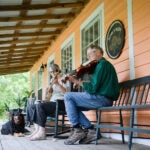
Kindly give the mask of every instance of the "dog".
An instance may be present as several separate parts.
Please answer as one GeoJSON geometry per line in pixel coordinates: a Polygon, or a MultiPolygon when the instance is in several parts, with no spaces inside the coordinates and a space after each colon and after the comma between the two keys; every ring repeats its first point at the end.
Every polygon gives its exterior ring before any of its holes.
{"type": "Polygon", "coordinates": [[[14,112],[11,116],[12,116],[10,121],[9,121],[2,125],[1,134],[3,135],[7,135],[9,134],[17,136],[23,136],[25,131],[26,131],[25,128],[25,124],[24,115],[20,113],[22,112],[17,111],[18,112],[14,112]]]}

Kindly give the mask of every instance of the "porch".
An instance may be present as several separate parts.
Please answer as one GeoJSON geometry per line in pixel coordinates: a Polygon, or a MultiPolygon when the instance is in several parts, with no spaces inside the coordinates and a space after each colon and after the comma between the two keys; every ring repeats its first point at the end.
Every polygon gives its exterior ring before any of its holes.
{"type": "MultiPolygon", "coordinates": [[[[109,27],[112,22],[117,19],[121,20],[124,25],[125,31],[126,32],[125,43],[120,55],[115,59],[111,59],[108,55],[106,49],[105,52],[105,57],[115,66],[118,76],[119,82],[146,76],[150,74],[149,65],[150,67],[150,51],[149,44],[150,40],[149,27],[149,8],[148,1],[136,0],[138,1],[126,0],[119,4],[117,0],[110,1],[104,0],[68,0],[66,3],[65,0],[44,0],[43,1],[37,0],[23,0],[19,2],[18,0],[13,1],[9,0],[0,0],[0,10],[1,14],[0,19],[0,75],[5,75],[15,73],[20,73],[30,71],[30,79],[31,83],[30,86],[34,92],[32,96],[41,99],[44,97],[44,90],[49,84],[49,78],[48,68],[50,64],[55,62],[60,65],[62,70],[70,69],[71,70],[83,63],[84,59],[86,59],[86,55],[84,51],[89,43],[96,43],[105,49],[105,38],[108,32],[109,27]],[[87,39],[83,37],[88,37],[87,39]]],[[[21,150],[30,149],[35,150],[42,149],[57,150],[61,149],[70,150],[82,149],[107,150],[127,150],[127,144],[123,144],[119,141],[113,139],[103,138],[98,141],[98,145],[93,144],[87,145],[76,145],[68,146],[64,145],[64,140],[62,139],[55,141],[50,136],[44,141],[30,141],[24,137],[16,137],[0,135],[0,150],[16,150],[17,148],[21,150]]],[[[142,111],[136,113],[137,122],[141,122],[149,124],[149,116],[150,112],[142,111]]],[[[138,144],[133,144],[132,150],[149,150],[150,147],[138,144]]],[[[104,114],[104,118],[110,118],[114,121],[118,119],[118,115],[114,112],[104,114]]],[[[124,113],[124,121],[125,125],[128,124],[129,117],[130,117],[128,113],[124,113]]],[[[89,113],[88,116],[93,119],[95,116],[89,113]]],[[[137,143],[143,143],[141,138],[137,143]]],[[[149,141],[146,143],[150,143],[150,139],[149,141]]]]}
{"type": "MultiPolygon", "coordinates": [[[[64,139],[54,139],[50,136],[47,137],[47,140],[35,141],[30,141],[28,138],[24,137],[16,137],[9,135],[0,135],[0,150],[17,150],[15,149],[24,150],[84,150],[82,149],[91,150],[127,150],[127,144],[122,144],[121,141],[114,140],[114,139],[107,138],[102,138],[98,141],[98,145],[94,145],[96,144],[94,142],[90,144],[86,145],[64,145],[64,139]]],[[[150,147],[142,145],[143,144],[133,144],[132,149],[133,150],[149,150],[150,148],[150,147]]]]}
{"type": "MultiPolygon", "coordinates": [[[[103,137],[102,138],[98,140],[98,144],[96,146],[94,141],[90,144],[88,144],[78,145],[79,144],[73,145],[65,145],[64,143],[65,139],[61,138],[57,139],[52,137],[53,136],[47,136],[47,138],[46,140],[36,141],[31,141],[26,137],[17,137],[10,135],[2,135],[0,132],[0,150],[15,150],[19,149],[20,150],[84,150],[82,149],[91,150],[127,150],[128,145],[126,144],[128,143],[122,144],[122,142],[121,141],[103,137]]],[[[146,146],[141,144],[137,144],[133,143],[132,150],[149,150],[150,148],[149,146],[146,146]]],[[[33,127],[32,129],[33,126],[25,128],[32,132],[33,127]]],[[[5,122],[0,122],[0,130],[2,126],[2,124],[5,122]]],[[[52,132],[50,131],[52,130],[46,129],[48,134],[48,132],[52,132]]],[[[66,136],[70,133],[66,133],[64,135],[66,136]]]]}

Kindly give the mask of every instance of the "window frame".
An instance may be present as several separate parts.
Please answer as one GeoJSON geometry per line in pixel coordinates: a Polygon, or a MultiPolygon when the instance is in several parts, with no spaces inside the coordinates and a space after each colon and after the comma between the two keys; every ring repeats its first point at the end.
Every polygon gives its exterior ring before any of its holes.
{"type": "Polygon", "coordinates": [[[36,95],[36,72],[33,72],[32,74],[32,96],[33,94],[34,92],[34,95],[36,95]],[[33,83],[34,81],[35,83],[33,83]],[[33,85],[34,84],[34,87],[33,85]]]}
{"type": "Polygon", "coordinates": [[[75,47],[74,49],[75,45],[74,42],[75,44],[74,37],[74,33],[72,34],[62,43],[61,48],[61,69],[62,67],[62,50],[68,46],[68,44],[72,46],[72,69],[75,68],[75,62],[74,64],[75,60],[75,47]]]}
{"type": "Polygon", "coordinates": [[[39,68],[37,73],[38,77],[38,98],[40,100],[42,100],[43,96],[43,86],[44,79],[43,72],[40,71],[40,68],[39,68]],[[40,98],[39,95],[40,95],[39,92],[42,91],[41,95],[42,93],[42,96],[40,98]],[[41,77],[41,80],[40,78],[41,81],[39,81],[39,80],[39,73],[41,77]],[[39,82],[42,82],[41,83],[40,88],[39,86],[39,82]]]}
{"type": "Polygon", "coordinates": [[[99,28],[100,32],[101,36],[100,34],[101,37],[99,43],[100,43],[99,47],[100,45],[103,49],[105,47],[104,40],[104,3],[103,3],[99,6],[98,6],[96,10],[92,13],[91,14],[81,25],[80,28],[80,40],[81,38],[80,42],[81,40],[80,45],[80,51],[81,49],[80,53],[81,57],[80,60],[81,64],[83,63],[82,60],[83,54],[82,50],[83,52],[82,43],[82,38],[83,34],[82,36],[82,31],[87,28],[92,21],[93,20],[97,17],[99,16],[100,18],[100,24],[99,28]]]}
{"type": "Polygon", "coordinates": [[[55,63],[55,53],[52,53],[49,57],[47,63],[47,87],[49,87],[50,79],[49,70],[51,62],[55,63]]]}

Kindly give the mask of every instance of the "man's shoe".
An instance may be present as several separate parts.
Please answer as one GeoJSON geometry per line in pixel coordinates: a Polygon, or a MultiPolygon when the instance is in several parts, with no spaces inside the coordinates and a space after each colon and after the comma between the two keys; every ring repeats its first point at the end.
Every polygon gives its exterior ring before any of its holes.
{"type": "Polygon", "coordinates": [[[73,131],[72,135],[70,136],[69,137],[69,138],[63,143],[67,145],[72,145],[84,138],[85,138],[86,135],[83,129],[79,128],[74,128],[73,131]]]}
{"type": "Polygon", "coordinates": [[[79,143],[80,144],[87,144],[91,143],[91,142],[96,140],[96,131],[93,129],[94,130],[90,129],[89,129],[86,137],[80,140],[79,143]]]}
{"type": "Polygon", "coordinates": [[[68,138],[68,139],[71,138],[74,132],[74,128],[71,128],[68,138]]]}

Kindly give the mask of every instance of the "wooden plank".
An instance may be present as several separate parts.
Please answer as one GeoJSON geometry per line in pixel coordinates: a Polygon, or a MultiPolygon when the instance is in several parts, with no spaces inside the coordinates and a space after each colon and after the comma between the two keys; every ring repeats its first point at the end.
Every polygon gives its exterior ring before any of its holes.
{"type": "Polygon", "coordinates": [[[150,41],[150,27],[146,27],[142,29],[141,30],[134,34],[134,44],[136,44],[140,42],[144,42],[142,41],[149,39],[150,41]]]}
{"type": "Polygon", "coordinates": [[[142,66],[143,65],[150,64],[150,58],[149,60],[150,56],[150,51],[146,51],[148,52],[141,53],[140,55],[136,55],[135,58],[135,67],[142,66]]]}
{"type": "Polygon", "coordinates": [[[141,66],[139,66],[135,68],[135,77],[137,78],[146,76],[150,75],[150,68],[149,70],[150,66],[150,63],[146,64],[141,66]]]}
{"type": "Polygon", "coordinates": [[[6,26],[0,27],[0,31],[8,30],[12,30],[27,29],[40,28],[44,29],[45,28],[64,28],[65,27],[67,23],[60,23],[58,24],[44,24],[30,25],[25,25],[11,26],[6,26]]]}
{"type": "MultiPolygon", "coordinates": [[[[94,149],[95,150],[127,150],[127,144],[122,144],[121,141],[114,140],[110,138],[102,138],[99,140],[98,141],[98,145],[93,144],[95,143],[87,144],[83,144],[69,145],[65,145],[64,142],[65,139],[53,139],[51,136],[47,137],[47,140],[35,141],[30,141],[28,138],[24,137],[16,137],[9,135],[1,135],[0,133],[0,138],[1,142],[0,147],[1,148],[0,150],[84,150],[82,149],[90,150],[94,149]]],[[[149,150],[150,147],[149,146],[145,146],[141,144],[133,144],[132,149],[133,150],[139,150],[143,149],[145,150],[149,150]]]]}
{"type": "Polygon", "coordinates": [[[32,10],[47,9],[57,9],[61,8],[59,9],[72,8],[80,8],[84,6],[84,3],[82,2],[77,2],[75,3],[59,3],[43,4],[38,4],[24,5],[26,4],[22,5],[8,5],[0,6],[0,11],[19,11],[32,10]]]}
{"type": "Polygon", "coordinates": [[[2,34],[1,33],[0,38],[8,38],[13,37],[13,38],[17,36],[22,37],[28,36],[26,37],[31,36],[31,37],[36,36],[44,36],[42,35],[46,36],[44,35],[50,35],[51,36],[60,34],[60,31],[51,31],[49,32],[41,32],[37,33],[39,32],[29,33],[20,33],[19,35],[13,34],[2,34]]]}
{"type": "Polygon", "coordinates": [[[0,22],[10,22],[19,21],[23,21],[27,20],[25,21],[30,20],[39,20],[54,19],[70,19],[75,17],[75,14],[74,13],[70,13],[68,14],[64,14],[60,15],[59,13],[59,15],[49,14],[40,15],[32,16],[27,16],[21,17],[23,16],[13,17],[0,17],[0,22]]]}
{"type": "Polygon", "coordinates": [[[145,40],[136,44],[134,47],[134,52],[135,56],[146,52],[149,51],[150,51],[149,42],[150,44],[150,39],[149,38],[145,40]]]}
{"type": "Polygon", "coordinates": [[[29,37],[29,39],[16,40],[12,39],[14,40],[0,41],[1,46],[3,44],[14,44],[27,43],[41,42],[50,42],[54,39],[52,37],[50,38],[35,38],[29,37]]]}

